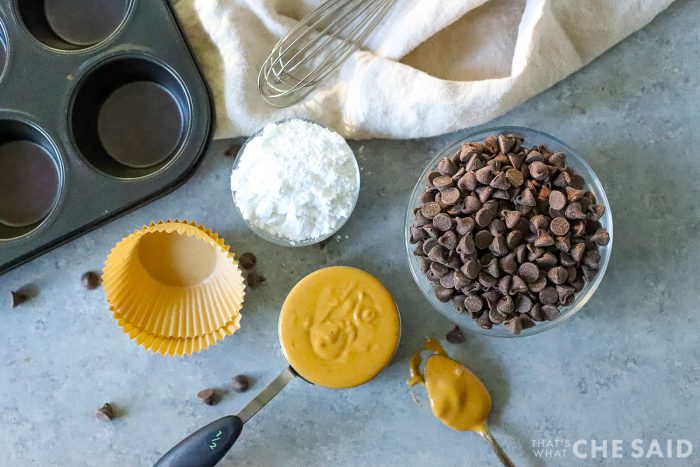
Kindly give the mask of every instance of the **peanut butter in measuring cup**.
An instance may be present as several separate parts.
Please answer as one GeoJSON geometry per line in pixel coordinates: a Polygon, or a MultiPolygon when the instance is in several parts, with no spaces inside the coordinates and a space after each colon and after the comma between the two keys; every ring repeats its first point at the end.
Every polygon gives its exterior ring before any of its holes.
{"type": "Polygon", "coordinates": [[[279,329],[280,339],[284,354],[291,366],[301,376],[312,383],[331,388],[346,388],[360,385],[372,379],[388,365],[394,354],[400,340],[400,317],[392,295],[375,277],[364,271],[349,267],[338,266],[321,269],[307,276],[296,285],[285,300],[280,316],[279,329]]]}

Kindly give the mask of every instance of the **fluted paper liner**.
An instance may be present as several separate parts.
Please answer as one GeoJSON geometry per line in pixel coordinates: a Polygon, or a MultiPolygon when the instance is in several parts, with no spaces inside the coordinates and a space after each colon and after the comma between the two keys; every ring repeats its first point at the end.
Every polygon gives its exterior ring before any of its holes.
{"type": "Polygon", "coordinates": [[[217,234],[197,223],[175,219],[151,224],[136,231],[118,243],[107,258],[103,271],[103,286],[113,315],[125,332],[146,348],[170,355],[197,352],[239,329],[245,287],[242,274],[231,250],[217,234]]]}

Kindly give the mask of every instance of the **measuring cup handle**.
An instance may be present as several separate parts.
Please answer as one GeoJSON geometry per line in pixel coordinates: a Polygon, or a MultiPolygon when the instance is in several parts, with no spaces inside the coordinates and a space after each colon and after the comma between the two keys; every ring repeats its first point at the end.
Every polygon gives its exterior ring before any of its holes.
{"type": "Polygon", "coordinates": [[[237,416],[230,415],[210,423],[187,437],[169,451],[158,460],[154,467],[213,467],[223,458],[233,445],[241,433],[243,426],[243,421],[237,416]]]}

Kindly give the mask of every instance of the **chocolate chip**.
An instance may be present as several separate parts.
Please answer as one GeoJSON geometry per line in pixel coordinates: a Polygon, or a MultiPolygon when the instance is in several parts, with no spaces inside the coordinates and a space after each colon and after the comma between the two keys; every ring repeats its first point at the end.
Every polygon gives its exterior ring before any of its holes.
{"type": "Polygon", "coordinates": [[[483,299],[476,295],[470,295],[465,298],[464,304],[466,308],[471,314],[475,314],[479,312],[483,309],[483,299]]]}
{"type": "Polygon", "coordinates": [[[81,283],[84,288],[88,290],[93,290],[99,287],[101,283],[101,279],[99,274],[93,271],[85,272],[81,277],[81,283]]]}
{"type": "Polygon", "coordinates": [[[529,164],[529,171],[532,178],[536,180],[541,181],[545,179],[550,175],[550,171],[548,166],[542,162],[538,161],[529,164]]]}
{"type": "Polygon", "coordinates": [[[504,219],[506,225],[508,229],[513,229],[521,218],[522,214],[518,211],[510,210],[501,210],[501,215],[504,219]]]}
{"type": "Polygon", "coordinates": [[[479,283],[485,288],[491,288],[495,286],[497,281],[497,279],[485,272],[483,272],[479,274],[478,279],[479,283]]]}
{"type": "Polygon", "coordinates": [[[516,311],[521,314],[525,314],[529,312],[533,305],[533,301],[528,295],[524,294],[520,294],[516,296],[515,301],[516,311]]]}
{"type": "Polygon", "coordinates": [[[609,234],[606,230],[602,229],[599,229],[595,234],[591,236],[590,240],[600,246],[607,246],[609,243],[610,239],[609,234]]]}
{"type": "Polygon", "coordinates": [[[555,242],[555,248],[563,252],[569,252],[571,247],[570,240],[568,236],[564,236],[566,237],[556,237],[555,242]]]}
{"type": "Polygon", "coordinates": [[[476,223],[472,217],[466,217],[462,218],[458,216],[455,220],[456,224],[456,232],[460,235],[465,235],[473,231],[476,225],[476,223]]]}
{"type": "Polygon", "coordinates": [[[578,220],[586,219],[586,214],[582,210],[580,202],[573,202],[567,205],[564,213],[567,219],[578,220]]]}
{"type": "Polygon", "coordinates": [[[565,285],[557,285],[556,288],[559,298],[559,302],[565,305],[570,304],[570,300],[573,299],[573,294],[575,293],[575,289],[573,286],[565,285]]]}
{"type": "Polygon", "coordinates": [[[435,262],[434,262],[430,264],[430,270],[433,274],[433,277],[440,278],[449,272],[450,270],[448,267],[442,264],[435,262]]]}
{"type": "Polygon", "coordinates": [[[475,253],[476,250],[475,239],[472,238],[471,234],[465,234],[460,240],[456,248],[456,253],[470,254],[475,253]]]}
{"type": "Polygon", "coordinates": [[[481,227],[485,227],[489,225],[493,218],[492,210],[486,208],[482,208],[476,213],[475,218],[476,223],[481,227]]]}
{"type": "Polygon", "coordinates": [[[459,200],[460,196],[460,192],[458,188],[453,187],[445,190],[440,193],[442,203],[447,206],[451,206],[456,204],[459,200]]]}
{"type": "MultiPolygon", "coordinates": [[[[500,172],[492,180],[489,185],[497,190],[507,190],[511,188],[511,185],[506,176],[505,172],[500,172]]],[[[508,199],[508,197],[505,198],[508,199]]]]}
{"type": "Polygon", "coordinates": [[[549,195],[549,204],[551,208],[557,210],[561,210],[565,208],[567,202],[566,197],[561,191],[553,190],[549,195]]]}
{"type": "Polygon", "coordinates": [[[461,177],[457,184],[457,187],[462,190],[474,191],[478,184],[478,183],[475,177],[474,172],[468,172],[462,177],[461,177]]]}
{"type": "Polygon", "coordinates": [[[481,209],[482,203],[478,197],[472,195],[468,195],[464,200],[463,213],[466,214],[470,214],[476,212],[481,209]]]}
{"type": "Polygon", "coordinates": [[[593,269],[598,269],[601,256],[597,250],[588,250],[585,254],[582,260],[583,264],[593,269]]]}
{"type": "Polygon", "coordinates": [[[433,218],[432,223],[437,229],[444,232],[449,230],[452,228],[453,224],[452,218],[448,214],[440,213],[433,218]]]}
{"type": "Polygon", "coordinates": [[[516,230],[509,233],[506,238],[506,243],[509,249],[513,249],[522,243],[524,236],[522,232],[516,230]]]}
{"type": "Polygon", "coordinates": [[[446,336],[447,341],[453,344],[460,344],[465,341],[465,337],[462,331],[459,326],[455,326],[446,336]]]}
{"type": "Polygon", "coordinates": [[[449,258],[449,250],[441,245],[435,245],[428,253],[428,258],[432,261],[438,262],[444,264],[446,264],[449,258]]]}
{"type": "Polygon", "coordinates": [[[503,323],[504,327],[510,331],[513,335],[517,336],[521,334],[523,327],[522,322],[522,318],[519,316],[517,316],[507,320],[503,323]]]}
{"type": "Polygon", "coordinates": [[[528,313],[528,316],[533,320],[537,322],[545,321],[545,317],[541,310],[541,304],[536,302],[528,313]]]}
{"type": "Polygon", "coordinates": [[[562,284],[566,282],[568,278],[568,271],[563,267],[559,266],[550,269],[547,274],[548,279],[554,284],[558,285],[562,284]]]}
{"type": "Polygon", "coordinates": [[[506,154],[512,149],[515,144],[515,139],[511,137],[504,135],[499,135],[498,138],[499,149],[502,154],[506,154]]]}
{"type": "Polygon", "coordinates": [[[420,270],[425,273],[429,270],[431,264],[432,264],[430,260],[425,257],[421,256],[417,258],[419,265],[420,270]]]}
{"type": "Polygon", "coordinates": [[[428,219],[432,219],[442,211],[441,206],[436,202],[429,202],[421,205],[421,214],[428,219]]]}
{"type": "Polygon", "coordinates": [[[518,275],[524,280],[529,283],[533,282],[537,280],[540,272],[538,266],[531,262],[522,263],[518,269],[518,275]]]}
{"type": "Polygon", "coordinates": [[[493,180],[494,176],[491,167],[487,166],[475,171],[476,180],[480,183],[484,185],[489,185],[492,180],[493,180]]]}
{"type": "Polygon", "coordinates": [[[478,186],[474,191],[477,195],[479,199],[482,203],[486,202],[491,196],[493,192],[493,188],[489,186],[478,186]]]}
{"type": "Polygon", "coordinates": [[[569,222],[563,217],[556,217],[551,221],[550,226],[550,230],[554,235],[559,236],[564,236],[569,232],[570,226],[569,222]]]}
{"type": "Polygon", "coordinates": [[[504,234],[508,231],[504,221],[500,219],[494,219],[489,226],[489,230],[493,236],[499,236],[504,234]]]}
{"type": "Polygon", "coordinates": [[[479,154],[473,154],[473,155],[469,160],[464,169],[468,172],[474,172],[486,166],[485,165],[485,164],[478,155],[479,154]]]}
{"type": "Polygon", "coordinates": [[[494,256],[499,257],[506,255],[509,251],[508,246],[505,239],[501,236],[496,236],[498,237],[494,237],[489,248],[489,249],[494,256]]]}
{"type": "Polygon", "coordinates": [[[442,287],[443,286],[437,286],[435,289],[435,294],[437,299],[442,302],[446,302],[450,301],[450,300],[454,294],[454,289],[442,287]]]}
{"type": "Polygon", "coordinates": [[[428,238],[430,239],[426,239],[423,243],[423,250],[426,256],[428,255],[430,251],[434,246],[438,245],[438,241],[437,238],[428,238]]]}
{"type": "MultiPolygon", "coordinates": [[[[410,243],[414,244],[426,239],[429,237],[428,233],[424,229],[414,226],[410,227],[410,243]]],[[[243,269],[249,269],[253,266],[246,268],[243,269]]],[[[324,246],[323,248],[325,248],[325,244],[324,246]]],[[[239,260],[239,264],[241,263],[239,260]]]]}
{"type": "Polygon", "coordinates": [[[546,305],[550,305],[556,303],[558,299],[558,294],[555,288],[551,287],[546,287],[539,292],[539,299],[542,304],[546,305]]]}
{"type": "Polygon", "coordinates": [[[95,413],[96,416],[100,421],[107,422],[111,421],[114,417],[114,411],[112,405],[106,402],[102,407],[98,408],[95,413]]]}
{"type": "Polygon", "coordinates": [[[565,168],[566,164],[566,155],[562,152],[557,152],[548,157],[548,162],[549,164],[559,169],[561,169],[565,168]]]}
{"type": "Polygon", "coordinates": [[[514,187],[520,187],[524,182],[524,178],[523,173],[519,170],[513,168],[506,171],[505,176],[509,184],[514,187]]]}
{"type": "Polygon", "coordinates": [[[462,294],[458,294],[453,296],[450,301],[452,305],[456,310],[459,313],[464,313],[466,310],[464,303],[466,296],[462,294]]]}
{"type": "Polygon", "coordinates": [[[433,186],[439,190],[441,190],[439,191],[445,190],[453,186],[453,181],[451,177],[447,176],[442,176],[442,175],[438,177],[436,177],[433,181],[433,186]]]}
{"type": "Polygon", "coordinates": [[[544,230],[541,230],[538,235],[534,242],[534,246],[542,248],[543,247],[553,246],[555,243],[554,239],[544,230]]]}
{"type": "Polygon", "coordinates": [[[439,172],[444,176],[451,176],[455,174],[458,170],[456,165],[453,161],[448,158],[445,158],[439,162],[437,168],[438,172],[439,172]]]}
{"type": "Polygon", "coordinates": [[[202,390],[197,393],[197,398],[205,404],[210,406],[215,404],[216,400],[216,394],[215,390],[211,388],[207,388],[202,390]]]}
{"type": "Polygon", "coordinates": [[[488,314],[490,321],[494,324],[500,324],[504,322],[507,318],[507,316],[496,309],[493,309],[489,310],[488,314]]]}
{"type": "Polygon", "coordinates": [[[513,274],[517,271],[518,267],[514,253],[509,253],[509,254],[499,259],[499,264],[502,271],[508,274],[513,274]]]}
{"type": "Polygon", "coordinates": [[[244,392],[248,390],[250,386],[250,379],[246,375],[237,375],[232,378],[232,386],[233,390],[240,393],[244,392]]]}
{"type": "Polygon", "coordinates": [[[16,308],[25,302],[29,299],[28,295],[18,291],[11,291],[10,296],[11,306],[13,309],[16,308]]]}
{"type": "Polygon", "coordinates": [[[489,314],[490,313],[484,312],[482,314],[477,317],[476,321],[475,321],[478,326],[484,329],[491,329],[493,325],[493,324],[490,319],[489,314]]]}
{"type": "Polygon", "coordinates": [[[454,271],[451,271],[441,276],[439,282],[441,286],[447,289],[456,289],[455,284],[454,271]]]}
{"type": "Polygon", "coordinates": [[[499,300],[497,307],[498,312],[504,315],[507,315],[511,313],[515,310],[515,305],[513,300],[511,296],[506,295],[499,300]]]}
{"type": "Polygon", "coordinates": [[[247,275],[246,280],[247,285],[252,289],[256,289],[268,280],[265,277],[250,271],[247,275]]]}
{"type": "Polygon", "coordinates": [[[438,239],[438,243],[443,246],[449,250],[454,250],[457,245],[457,236],[455,232],[450,230],[446,232],[438,239]]]}
{"type": "Polygon", "coordinates": [[[559,310],[556,306],[550,305],[543,305],[541,308],[542,313],[547,320],[550,321],[554,321],[558,319],[559,317],[559,310]]]}
{"type": "Polygon", "coordinates": [[[528,287],[523,279],[517,275],[513,275],[512,278],[511,286],[509,291],[510,295],[514,295],[522,292],[526,292],[528,289],[528,287]]]}
{"type": "Polygon", "coordinates": [[[603,217],[604,213],[605,213],[605,209],[604,205],[600,204],[593,204],[588,207],[588,211],[590,212],[590,217],[594,220],[598,220],[603,217]]]}
{"type": "Polygon", "coordinates": [[[574,245],[570,251],[570,253],[573,259],[578,262],[582,260],[584,256],[586,250],[585,245],[584,243],[579,243],[574,245]]]}
{"type": "Polygon", "coordinates": [[[536,200],[532,192],[529,188],[526,188],[516,197],[515,202],[516,204],[524,206],[529,206],[533,207],[537,205],[536,200]]]}
{"type": "Polygon", "coordinates": [[[236,158],[238,155],[241,148],[241,145],[237,144],[234,144],[228,149],[224,152],[224,155],[228,157],[236,158]]]}
{"type": "Polygon", "coordinates": [[[483,230],[476,233],[474,237],[474,241],[476,248],[483,250],[487,248],[491,245],[493,238],[492,234],[488,230],[483,230]]]}

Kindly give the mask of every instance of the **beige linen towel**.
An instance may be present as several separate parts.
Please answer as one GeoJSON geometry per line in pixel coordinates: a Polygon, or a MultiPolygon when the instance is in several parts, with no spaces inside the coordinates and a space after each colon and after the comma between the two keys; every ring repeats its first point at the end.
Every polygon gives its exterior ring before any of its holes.
{"type": "Polygon", "coordinates": [[[363,49],[353,54],[346,64],[300,103],[285,109],[275,109],[259,98],[256,73],[278,39],[302,17],[320,4],[322,0],[179,0],[176,10],[203,68],[213,92],[217,115],[217,138],[249,135],[267,122],[293,116],[312,119],[328,126],[351,138],[408,138],[432,136],[483,123],[499,116],[582,67],[616,43],[648,23],[674,0],[397,0],[389,14],[363,49]]]}

